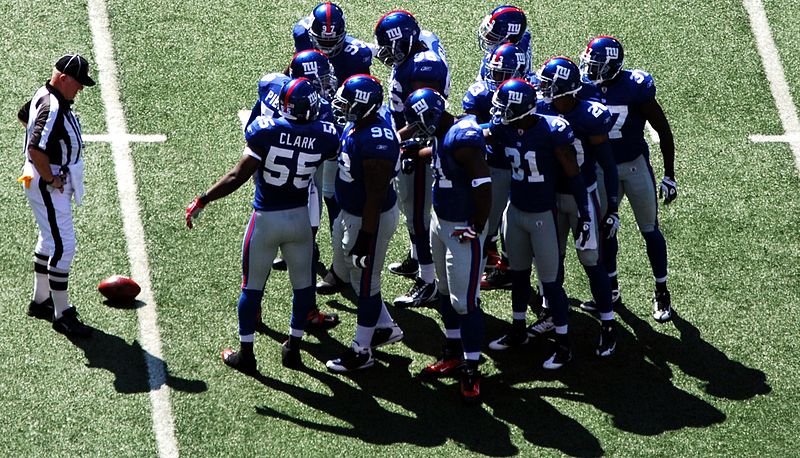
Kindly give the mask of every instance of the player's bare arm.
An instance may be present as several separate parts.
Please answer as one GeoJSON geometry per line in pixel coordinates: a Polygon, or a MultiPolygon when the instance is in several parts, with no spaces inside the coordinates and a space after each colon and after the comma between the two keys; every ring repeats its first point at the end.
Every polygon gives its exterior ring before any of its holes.
{"type": "Polygon", "coordinates": [[[483,151],[477,148],[461,148],[453,152],[454,158],[459,165],[464,168],[472,184],[471,189],[471,193],[475,206],[475,212],[473,216],[473,224],[478,234],[483,231],[491,209],[492,193],[490,171],[485,159],[483,151]]]}
{"type": "Polygon", "coordinates": [[[372,235],[376,234],[379,219],[381,206],[391,182],[394,171],[395,164],[390,161],[383,159],[367,159],[363,161],[365,191],[366,195],[362,216],[362,223],[361,230],[372,235]]]}
{"type": "Polygon", "coordinates": [[[659,143],[664,163],[664,175],[674,180],[675,179],[674,160],[675,156],[674,137],[670,125],[662,108],[656,99],[654,99],[641,105],[640,109],[645,118],[659,135],[659,143]]]}

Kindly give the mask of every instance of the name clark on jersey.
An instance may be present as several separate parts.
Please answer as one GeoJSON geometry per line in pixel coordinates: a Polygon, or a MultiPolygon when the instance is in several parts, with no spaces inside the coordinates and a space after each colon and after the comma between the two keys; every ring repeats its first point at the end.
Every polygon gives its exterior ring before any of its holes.
{"type": "Polygon", "coordinates": [[[279,143],[284,145],[296,147],[304,149],[313,149],[316,138],[312,138],[303,136],[295,136],[289,133],[282,132],[284,133],[280,133],[279,139],[279,143]]]}

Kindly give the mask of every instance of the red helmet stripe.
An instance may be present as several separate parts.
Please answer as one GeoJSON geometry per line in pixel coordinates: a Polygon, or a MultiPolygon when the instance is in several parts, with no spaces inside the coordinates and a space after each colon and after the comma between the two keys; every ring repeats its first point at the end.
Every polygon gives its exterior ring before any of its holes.
{"type": "Polygon", "coordinates": [[[296,87],[298,85],[303,81],[308,81],[308,79],[303,77],[300,77],[293,81],[287,91],[284,100],[284,106],[288,106],[289,102],[289,99],[292,93],[296,87]]]}
{"type": "Polygon", "coordinates": [[[493,22],[500,15],[509,12],[519,12],[523,14],[525,13],[520,9],[515,7],[504,7],[506,8],[502,8],[496,12],[491,16],[490,22],[493,22]]]}
{"type": "Polygon", "coordinates": [[[326,30],[327,34],[332,32],[331,27],[331,2],[326,2],[326,30]]]}
{"type": "Polygon", "coordinates": [[[377,22],[375,28],[376,31],[378,27],[381,23],[387,16],[392,14],[395,13],[402,13],[406,14],[416,21],[416,19],[413,14],[405,10],[395,10],[388,12],[381,17],[377,22]]]}

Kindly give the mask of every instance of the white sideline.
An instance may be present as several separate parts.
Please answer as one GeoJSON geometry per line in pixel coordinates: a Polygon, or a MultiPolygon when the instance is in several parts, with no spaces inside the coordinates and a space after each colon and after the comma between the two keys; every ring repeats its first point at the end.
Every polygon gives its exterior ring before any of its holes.
{"type": "Polygon", "coordinates": [[[132,276],[142,286],[141,297],[145,304],[137,310],[140,329],[140,339],[148,369],[153,425],[159,457],[178,457],[178,450],[170,401],[170,391],[166,383],[166,369],[163,362],[161,338],[157,324],[156,305],[152,289],[149,267],[132,160],[126,123],[121,105],[117,81],[117,70],[113,55],[113,45],[109,29],[108,16],[105,0],[88,0],[88,12],[94,47],[94,52],[99,74],[99,84],[106,113],[106,119],[114,161],[118,192],[123,219],[123,226],[127,244],[132,276]]]}
{"type": "MultiPolygon", "coordinates": [[[[784,130],[784,135],[778,136],[772,136],[774,141],[788,142],[794,155],[796,168],[800,171],[800,122],[785,76],[784,69],[781,63],[778,51],[774,42],[763,4],[761,0],[743,0],[743,4],[748,14],[751,27],[770,87],[784,130]]],[[[753,142],[762,142],[767,141],[768,136],[760,135],[749,137],[753,142]]]]}

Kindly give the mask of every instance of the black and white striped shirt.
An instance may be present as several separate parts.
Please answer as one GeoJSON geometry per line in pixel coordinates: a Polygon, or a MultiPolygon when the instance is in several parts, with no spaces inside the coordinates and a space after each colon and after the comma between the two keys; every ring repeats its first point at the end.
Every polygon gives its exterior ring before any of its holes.
{"type": "Polygon", "coordinates": [[[81,160],[81,156],[83,149],[82,133],[79,121],[71,109],[72,101],[67,100],[48,82],[36,91],[32,99],[21,108],[18,114],[19,119],[27,125],[24,151],[29,161],[28,148],[33,147],[42,151],[48,156],[51,165],[68,166],[81,160]]]}

